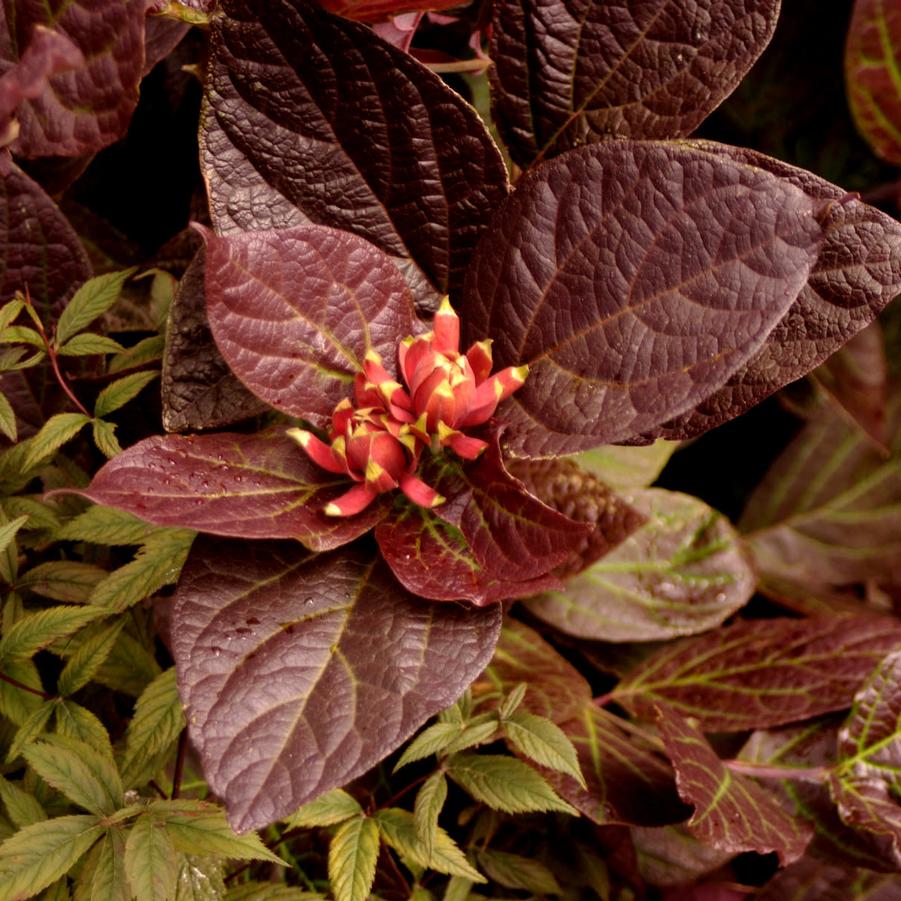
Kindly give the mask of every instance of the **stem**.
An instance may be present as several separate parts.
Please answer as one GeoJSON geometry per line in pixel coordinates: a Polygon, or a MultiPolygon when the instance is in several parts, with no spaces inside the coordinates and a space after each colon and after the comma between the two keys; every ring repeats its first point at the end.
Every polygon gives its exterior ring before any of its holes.
{"type": "Polygon", "coordinates": [[[187,740],[187,730],[183,729],[179,737],[172,789],[170,796],[171,801],[177,799],[180,791],[184,768],[187,740]]]}
{"type": "Polygon", "coordinates": [[[166,794],[158,784],[155,780],[150,780],[149,785],[153,790],[157,792],[162,799],[166,799],[166,794]]]}
{"type": "Polygon", "coordinates": [[[386,847],[385,850],[385,857],[389,860],[393,873],[403,888],[406,897],[408,897],[412,894],[412,890],[407,880],[404,876],[394,858],[392,851],[386,847]]]}
{"type": "Polygon", "coordinates": [[[384,804],[384,808],[389,808],[394,806],[397,801],[411,790],[425,782],[432,774],[428,774],[425,776],[419,777],[397,793],[384,804]]]}
{"type": "Polygon", "coordinates": [[[760,778],[779,779],[786,779],[803,782],[822,783],[827,775],[828,767],[811,767],[807,768],[761,764],[743,760],[731,759],[722,762],[732,771],[760,778]]]}
{"type": "Polygon", "coordinates": [[[0,672],[0,680],[14,687],[36,695],[40,697],[44,700],[53,700],[54,696],[43,691],[39,690],[27,685],[4,673],[0,672]]]}
{"type": "Polygon", "coordinates": [[[600,707],[605,707],[613,699],[614,693],[611,691],[597,697],[592,700],[592,705],[600,707]]]}

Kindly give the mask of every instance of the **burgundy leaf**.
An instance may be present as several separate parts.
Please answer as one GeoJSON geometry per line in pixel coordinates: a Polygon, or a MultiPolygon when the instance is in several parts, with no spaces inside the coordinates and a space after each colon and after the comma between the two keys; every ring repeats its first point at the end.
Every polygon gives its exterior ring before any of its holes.
{"type": "Polygon", "coordinates": [[[527,364],[532,368],[524,386],[502,408],[500,416],[513,424],[510,446],[520,455],[537,456],[580,450],[633,437],[696,405],[753,356],[803,287],[821,244],[821,229],[813,216],[820,205],[795,187],[760,171],[680,145],[623,141],[581,148],[530,172],[498,214],[494,227],[481,243],[468,273],[462,316],[472,338],[493,337],[496,365],[527,364]]]}
{"type": "Polygon", "coordinates": [[[644,719],[653,719],[655,703],[663,703],[685,716],[695,717],[706,731],[737,731],[786,723],[849,707],[855,692],[875,664],[888,652],[901,646],[901,623],[886,617],[862,615],[809,618],[805,620],[778,619],[741,622],[702,636],[667,644],[615,688],[614,700],[644,719]]]}
{"type": "Polygon", "coordinates": [[[190,556],[179,586],[173,618],[174,652],[191,734],[211,789],[225,801],[232,825],[239,831],[262,826],[282,817],[323,792],[359,776],[394,750],[432,715],[452,703],[484,668],[491,656],[501,624],[500,607],[482,611],[425,603],[404,591],[385,568],[363,553],[347,550],[325,555],[306,555],[298,545],[200,540],[190,556]]]}
{"type": "Polygon", "coordinates": [[[901,164],[901,79],[899,75],[899,56],[901,52],[901,9],[891,0],[855,0],[845,51],[845,68],[847,92],[852,113],[858,129],[877,155],[895,164],[901,164]]]}
{"type": "Polygon", "coordinates": [[[343,229],[364,237],[397,260],[414,289],[418,303],[434,304],[435,294],[460,285],[466,263],[492,212],[507,193],[507,177],[501,157],[473,108],[412,57],[381,40],[368,27],[332,16],[298,0],[275,0],[262,4],[246,0],[227,0],[213,23],[206,110],[200,135],[215,228],[223,234],[246,229],[282,228],[311,222],[343,229]]]}
{"type": "Polygon", "coordinates": [[[27,157],[76,156],[97,151],[121,137],[125,133],[138,97],[138,86],[144,66],[144,20],[146,0],[74,0],[67,3],[44,4],[35,2],[6,3],[0,11],[0,66],[7,67],[24,58],[39,26],[53,29],[69,39],[83,56],[83,65],[50,75],[48,89],[19,106],[20,134],[11,147],[16,154],[27,157]]]}
{"type": "Polygon", "coordinates": [[[847,868],[828,863],[808,855],[786,869],[781,871],[754,896],[757,901],[898,901],[899,896],[897,876],[877,873],[868,870],[847,868]]]}
{"type": "MultiPolygon", "coordinates": [[[[682,824],[660,828],[646,827],[632,827],[631,832],[636,849],[640,872],[646,881],[655,886],[693,886],[704,875],[718,869],[734,855],[730,852],[721,850],[700,841],[682,824]]],[[[666,901],[676,901],[667,896],[666,901]]],[[[747,901],[744,894],[741,901],[747,901]]]]}
{"type": "Polygon", "coordinates": [[[864,327],[901,291],[901,223],[813,174],[752,151],[699,141],[693,147],[718,159],[727,157],[739,165],[762,169],[804,191],[813,200],[825,208],[821,216],[825,241],[805,287],[758,352],[732,375],[724,385],[689,412],[649,432],[650,437],[689,438],[729,420],[758,403],[778,389],[810,372],[864,327]]]}
{"type": "Polygon", "coordinates": [[[147,75],[154,67],[158,63],[167,57],[178,45],[190,29],[190,24],[169,17],[148,15],[145,24],[145,58],[143,75],[147,75]]]}
{"type": "Polygon", "coordinates": [[[617,135],[634,138],[673,138],[687,136],[731,93],[771,39],[779,12],[779,0],[633,0],[624,3],[607,0],[501,0],[495,3],[491,50],[494,114],[515,160],[522,166],[583,144],[617,135]]]}
{"type": "Polygon", "coordinates": [[[608,641],[648,641],[672,638],[712,629],[745,605],[754,593],[756,576],[734,530],[725,518],[696,498],[658,488],[634,492],[628,497],[633,509],[645,518],[644,524],[608,555],[566,583],[562,589],[546,593],[528,603],[529,611],[565,632],[581,638],[608,641]]]}
{"type": "Polygon", "coordinates": [[[358,236],[331,228],[307,225],[277,231],[246,232],[223,238],[208,234],[205,283],[209,321],[216,342],[232,371],[259,397],[280,410],[322,423],[340,400],[351,394],[354,375],[362,369],[363,356],[372,349],[380,354],[389,368],[394,366],[399,341],[415,331],[412,297],[399,271],[384,253],[358,236]]]}
{"type": "Polygon", "coordinates": [[[257,415],[269,409],[268,405],[251,393],[231,371],[217,348],[208,322],[204,282],[205,268],[205,249],[200,249],[180,280],[169,314],[166,349],[162,368],[161,391],[163,407],[163,425],[167,431],[175,432],[222,427],[257,415]]]}
{"type": "Polygon", "coordinates": [[[385,514],[385,506],[377,503],[360,515],[348,519],[325,516],[321,508],[348,489],[348,481],[322,470],[309,460],[296,443],[277,430],[249,435],[226,433],[192,436],[150,437],[129,448],[105,464],[82,494],[95,502],[122,509],[157,525],[176,526],[245,539],[292,538],[319,552],[345,544],[372,528],[385,514]]]}
{"type": "Polygon", "coordinates": [[[695,813],[686,825],[703,843],[731,852],[755,851],[759,853],[777,852],[783,866],[801,857],[812,836],[811,826],[789,815],[775,796],[749,778],[728,769],[716,754],[703,735],[675,712],[665,707],[659,707],[659,727],[668,753],[676,770],[676,780],[680,796],[695,807],[695,813]]]}

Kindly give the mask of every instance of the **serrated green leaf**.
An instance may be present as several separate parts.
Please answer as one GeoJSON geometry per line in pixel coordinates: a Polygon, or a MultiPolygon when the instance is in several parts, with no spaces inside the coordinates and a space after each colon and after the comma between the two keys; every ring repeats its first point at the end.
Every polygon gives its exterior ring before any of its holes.
{"type": "Polygon", "coordinates": [[[57,560],[39,564],[20,577],[17,583],[19,589],[26,589],[39,596],[67,603],[86,603],[97,584],[109,574],[95,565],[73,560],[57,560]]]}
{"type": "Polygon", "coordinates": [[[28,516],[20,516],[15,519],[0,526],[0,553],[4,553],[14,542],[17,532],[24,526],[28,519],[28,516]]]}
{"type": "Polygon", "coordinates": [[[443,901],[467,901],[469,898],[474,881],[460,877],[451,877],[445,890],[443,897],[443,901]]]}
{"type": "Polygon", "coordinates": [[[438,722],[422,731],[406,748],[394,767],[394,773],[408,764],[445,750],[462,732],[462,720],[461,724],[453,723],[438,722]]]}
{"type": "Polygon", "coordinates": [[[111,383],[100,392],[94,405],[94,416],[103,417],[123,406],[139,394],[144,387],[160,375],[155,371],[143,371],[128,375],[111,383]]]}
{"type": "Polygon", "coordinates": [[[84,541],[109,546],[139,545],[158,529],[126,512],[100,505],[94,505],[78,516],[68,522],[61,528],[56,536],[58,540],[84,541]]]}
{"type": "Polygon", "coordinates": [[[21,830],[0,845],[0,901],[19,901],[33,896],[67,873],[103,832],[97,817],[90,815],[73,815],[60,817],[36,823],[21,830]]]}
{"type": "Polygon", "coordinates": [[[460,876],[476,882],[486,881],[470,863],[451,837],[441,827],[436,827],[432,852],[428,854],[425,847],[418,837],[413,813],[396,808],[387,808],[377,812],[375,816],[382,839],[391,847],[415,865],[453,876],[460,876]]]}
{"type": "Polygon", "coordinates": [[[507,739],[514,749],[538,764],[571,776],[585,789],[586,784],[579,765],[576,749],[563,731],[550,720],[524,711],[515,713],[503,722],[503,728],[507,739]]]}
{"type": "Polygon", "coordinates": [[[123,451],[115,434],[116,428],[116,424],[99,419],[95,419],[92,424],[92,433],[95,446],[108,458],[112,458],[123,451]]]}
{"type": "Polygon", "coordinates": [[[24,301],[21,297],[17,296],[0,307],[0,330],[4,329],[18,317],[25,305],[24,301]]]}
{"type": "Polygon", "coordinates": [[[161,335],[154,335],[140,341],[132,347],[127,348],[117,355],[109,360],[107,369],[109,373],[113,374],[150,363],[161,359],[165,348],[165,337],[161,335]]]}
{"type": "Polygon", "coordinates": [[[88,683],[109,655],[125,623],[123,618],[111,622],[93,634],[89,639],[82,643],[69,659],[59,677],[57,684],[57,692],[64,697],[73,694],[88,683]]]}
{"type": "Polygon", "coordinates": [[[366,901],[374,881],[379,848],[379,827],[373,819],[361,816],[347,821],[339,826],[330,843],[328,859],[328,873],[335,901],[366,901]]]}
{"type": "Polygon", "coordinates": [[[0,640],[0,660],[27,659],[46,646],[63,637],[71,635],[89,623],[106,615],[106,611],[92,607],[65,607],[61,606],[46,609],[29,615],[18,621],[0,640]]]}
{"type": "Polygon", "coordinates": [[[272,883],[249,882],[229,889],[225,896],[225,901],[327,901],[328,896],[322,893],[305,891],[288,885],[272,883]]]}
{"type": "Polygon", "coordinates": [[[175,894],[179,863],[179,856],[164,825],[156,820],[151,814],[145,813],[138,817],[131,829],[126,842],[124,863],[129,884],[137,901],[171,901],[175,894]]]}
{"type": "Polygon", "coordinates": [[[325,827],[339,824],[352,817],[361,815],[363,811],[356,799],[342,789],[335,789],[321,795],[317,798],[301,807],[286,820],[286,829],[296,828],[325,827]]]}
{"type": "Polygon", "coordinates": [[[486,848],[478,852],[477,859],[480,866],[491,880],[506,888],[524,890],[538,896],[561,895],[562,891],[552,872],[543,864],[536,860],[519,855],[486,848]]]}
{"type": "Polygon", "coordinates": [[[528,687],[527,683],[521,681],[509,693],[498,707],[498,715],[501,720],[508,718],[518,709],[525,697],[528,687]]]}
{"type": "Polygon", "coordinates": [[[0,392],[0,432],[11,441],[15,442],[18,436],[16,419],[14,410],[5,395],[0,392]]]}
{"type": "Polygon", "coordinates": [[[22,464],[25,471],[32,469],[56,452],[59,448],[78,434],[84,426],[90,422],[90,418],[81,413],[61,413],[53,416],[46,421],[39,431],[21,446],[26,447],[22,464]]]}
{"type": "Polygon", "coordinates": [[[31,659],[12,659],[5,662],[0,668],[2,672],[16,682],[29,687],[33,691],[27,691],[4,680],[0,680],[0,713],[17,726],[21,726],[35,711],[42,703],[40,696],[34,692],[43,692],[40,675],[31,659]]]}
{"type": "Polygon", "coordinates": [[[22,752],[30,766],[50,785],[67,796],[72,802],[95,814],[106,815],[114,813],[124,802],[121,780],[112,759],[86,743],[61,735],[48,735],[26,747],[22,752]]]}
{"type": "Polygon", "coordinates": [[[0,775],[0,802],[2,802],[11,823],[20,829],[47,819],[46,813],[38,800],[32,794],[21,787],[18,783],[10,781],[0,775]]]}
{"type": "Polygon", "coordinates": [[[68,888],[68,879],[65,877],[61,877],[41,892],[38,901],[70,901],[71,897],[68,888]]]}
{"type": "Polygon", "coordinates": [[[59,735],[74,739],[87,745],[108,757],[112,757],[112,752],[108,732],[96,715],[70,699],[56,701],[55,714],[56,731],[59,735]]]}
{"type": "Polygon", "coordinates": [[[91,880],[91,901],[131,901],[132,896],[125,868],[126,832],[121,828],[114,827],[107,830],[100,842],[91,880]]]}
{"type": "Polygon", "coordinates": [[[447,774],[475,799],[496,810],[509,813],[543,812],[553,810],[577,815],[577,811],[557,795],[546,781],[532,768],[516,758],[494,755],[458,754],[448,760],[446,770],[447,774]]]}
{"type": "Polygon", "coordinates": [[[98,355],[119,353],[124,350],[123,346],[117,341],[107,336],[91,333],[82,333],[76,335],[58,349],[57,353],[61,356],[81,356],[98,355]]]}
{"type": "Polygon", "coordinates": [[[42,500],[29,496],[18,495],[1,499],[0,504],[7,517],[16,517],[22,515],[28,516],[29,520],[24,529],[29,530],[56,530],[59,526],[59,520],[56,510],[42,500]]]}
{"type": "Polygon", "coordinates": [[[498,731],[498,721],[496,715],[492,713],[486,713],[474,718],[467,723],[465,727],[454,740],[450,742],[444,750],[444,754],[452,754],[491,741],[498,731]]]}
{"type": "Polygon", "coordinates": [[[447,782],[443,771],[437,770],[426,780],[418,791],[414,805],[414,821],[416,833],[425,850],[427,859],[432,859],[435,844],[435,840],[438,827],[438,818],[446,800],[447,794],[447,782]]]}
{"type": "Polygon", "coordinates": [[[6,762],[11,763],[20,755],[24,747],[44,732],[46,726],[56,707],[56,700],[49,700],[42,703],[21,723],[12,740],[6,756],[6,762]]]}
{"type": "Polygon", "coordinates": [[[97,586],[91,597],[91,604],[111,612],[121,612],[148,597],[164,586],[176,582],[183,566],[195,533],[184,529],[159,529],[148,536],[133,560],[113,572],[97,586]]]}
{"type": "Polygon", "coordinates": [[[57,347],[63,345],[71,338],[108,310],[119,298],[124,283],[137,269],[132,269],[100,275],[88,280],[76,292],[64,309],[57,322],[55,334],[55,343],[57,347]]]}
{"type": "Polygon", "coordinates": [[[0,343],[23,343],[40,348],[44,348],[44,342],[39,332],[32,328],[27,326],[9,326],[0,333],[0,343]]]}
{"type": "Polygon", "coordinates": [[[131,696],[137,698],[162,671],[155,658],[153,647],[131,634],[127,626],[119,637],[109,657],[96,673],[94,681],[131,696]]]}
{"type": "Polygon", "coordinates": [[[212,857],[183,855],[177,879],[177,892],[175,901],[220,901],[227,895],[224,879],[224,861],[212,857]]]}
{"type": "Polygon", "coordinates": [[[175,847],[185,853],[204,855],[214,855],[237,860],[263,860],[283,865],[284,861],[264,846],[254,831],[238,836],[228,824],[224,811],[214,804],[196,800],[160,800],[150,803],[148,810],[158,822],[165,823],[166,830],[175,847]]]}

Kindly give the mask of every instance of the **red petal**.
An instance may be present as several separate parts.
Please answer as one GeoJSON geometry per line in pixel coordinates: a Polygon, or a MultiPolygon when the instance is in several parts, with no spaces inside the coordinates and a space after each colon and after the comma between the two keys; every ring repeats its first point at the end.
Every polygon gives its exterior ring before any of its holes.
{"type": "Polygon", "coordinates": [[[432,346],[436,351],[450,355],[455,355],[459,352],[460,320],[450,304],[449,299],[446,295],[442,300],[438,310],[434,316],[433,325],[434,335],[432,346]]]}
{"type": "Polygon", "coordinates": [[[460,457],[466,460],[473,460],[480,456],[483,451],[487,448],[488,442],[468,436],[456,431],[444,441],[441,443],[449,447],[460,457]]]}
{"type": "Polygon", "coordinates": [[[493,340],[487,339],[473,344],[466,353],[466,357],[472,369],[475,379],[477,385],[482,383],[490,374],[493,363],[491,345],[493,340]]]}
{"type": "Polygon", "coordinates": [[[356,515],[370,505],[377,496],[377,493],[373,491],[364,484],[358,484],[335,500],[326,505],[322,511],[328,516],[343,517],[356,515]]]}
{"type": "Polygon", "coordinates": [[[431,508],[444,503],[446,499],[412,473],[401,478],[400,487],[403,493],[414,503],[422,507],[431,508]]]}
{"type": "Polygon", "coordinates": [[[346,467],[337,461],[332,452],[332,448],[310,432],[297,428],[292,428],[287,431],[288,436],[295,440],[315,464],[330,472],[344,474],[346,473],[346,467]]]}

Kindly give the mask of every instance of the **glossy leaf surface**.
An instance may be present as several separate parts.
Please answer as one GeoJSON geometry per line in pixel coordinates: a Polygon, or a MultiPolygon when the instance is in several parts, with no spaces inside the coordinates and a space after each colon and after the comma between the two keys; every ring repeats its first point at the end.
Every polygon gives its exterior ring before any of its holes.
{"type": "Polygon", "coordinates": [[[310,556],[296,546],[235,542],[223,553],[222,542],[200,542],[186,565],[173,616],[174,652],[191,735],[211,787],[226,803],[232,825],[241,830],[270,823],[331,788],[343,785],[385,757],[432,715],[452,703],[487,664],[497,640],[501,616],[498,607],[483,611],[458,606],[426,604],[404,591],[384,568],[364,553],[349,551],[310,556]]]}
{"type": "Polygon", "coordinates": [[[382,41],[367,27],[323,13],[312,4],[280,0],[262,6],[249,0],[224,0],[221,16],[214,19],[206,104],[202,128],[202,157],[210,192],[213,221],[220,234],[249,229],[280,228],[311,222],[351,231],[377,245],[404,269],[419,303],[432,303],[434,288],[440,293],[461,283],[463,268],[491,213],[508,191],[502,159],[474,110],[412,57],[382,41]]]}
{"type": "Polygon", "coordinates": [[[615,136],[664,139],[688,136],[736,86],[772,37],[779,10],[779,0],[647,0],[611,2],[607,0],[504,0],[495,4],[490,56],[495,62],[492,79],[494,115],[515,160],[523,167],[574,147],[615,136]]]}
{"type": "Polygon", "coordinates": [[[628,495],[631,506],[648,517],[646,522],[620,546],[566,583],[562,589],[546,593],[527,603],[531,612],[560,629],[581,638],[609,641],[652,641],[705,631],[718,625],[747,602],[755,590],[755,575],[736,534],[725,518],[704,503],[687,495],[651,488],[628,495]]]}
{"type": "Polygon", "coordinates": [[[297,226],[279,231],[246,232],[228,237],[207,236],[205,287],[210,325],[218,346],[232,370],[253,393],[275,407],[290,414],[320,421],[329,416],[337,403],[351,393],[353,377],[361,368],[366,352],[377,351],[390,369],[394,366],[398,342],[415,331],[412,299],[399,271],[389,259],[372,244],[352,234],[318,226],[297,226]]]}
{"type": "Polygon", "coordinates": [[[320,469],[280,430],[248,435],[224,433],[195,436],[152,437],[132,446],[102,467],[83,494],[93,501],[124,510],[158,525],[177,526],[245,539],[294,538],[315,550],[325,550],[342,545],[369,530],[385,514],[383,505],[375,505],[357,517],[345,519],[325,516],[322,507],[346,490],[347,481],[320,469]]]}
{"type": "Polygon", "coordinates": [[[527,382],[503,407],[500,415],[513,426],[505,438],[516,454],[534,456],[571,452],[634,437],[689,409],[716,390],[756,352],[802,288],[819,251],[823,235],[814,217],[820,205],[799,189],[758,170],[675,144],[622,141],[580,148],[529,173],[499,213],[493,230],[481,243],[468,272],[462,315],[470,338],[493,337],[496,365],[530,365],[527,382]]]}

